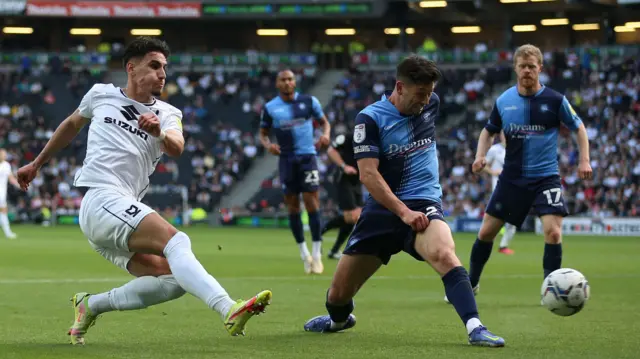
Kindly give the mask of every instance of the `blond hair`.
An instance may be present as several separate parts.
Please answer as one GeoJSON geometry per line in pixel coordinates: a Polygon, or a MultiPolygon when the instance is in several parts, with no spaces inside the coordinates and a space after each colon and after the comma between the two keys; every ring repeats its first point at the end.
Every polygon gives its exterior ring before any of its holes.
{"type": "Polygon", "coordinates": [[[514,67],[517,62],[517,59],[521,57],[527,57],[532,56],[537,58],[539,65],[543,65],[543,56],[541,50],[537,47],[531,44],[526,44],[517,48],[514,54],[513,58],[514,62],[514,67]]]}

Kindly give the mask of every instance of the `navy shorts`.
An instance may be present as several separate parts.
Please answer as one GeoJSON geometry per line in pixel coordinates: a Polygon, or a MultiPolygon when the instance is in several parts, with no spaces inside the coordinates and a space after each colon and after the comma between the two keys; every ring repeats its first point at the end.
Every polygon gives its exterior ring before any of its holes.
{"type": "Polygon", "coordinates": [[[316,157],[315,155],[310,154],[308,155],[281,155],[279,161],[279,174],[283,189],[285,194],[297,194],[305,192],[316,192],[319,188],[320,180],[316,157]]]}
{"type": "MultiPolygon", "coordinates": [[[[392,256],[400,252],[404,251],[420,261],[424,260],[416,251],[414,247],[416,237],[416,233],[397,216],[387,209],[369,197],[363,208],[360,216],[351,235],[343,253],[349,255],[376,255],[386,266],[392,256]]],[[[441,203],[429,200],[403,201],[412,210],[422,212],[427,216],[430,221],[437,220],[445,221],[441,203]]]]}
{"type": "Polygon", "coordinates": [[[559,176],[556,175],[537,179],[530,179],[517,181],[517,182],[500,177],[487,206],[486,213],[518,227],[522,225],[531,209],[537,216],[550,215],[556,215],[564,217],[569,214],[566,202],[563,195],[561,182],[559,176]]]}

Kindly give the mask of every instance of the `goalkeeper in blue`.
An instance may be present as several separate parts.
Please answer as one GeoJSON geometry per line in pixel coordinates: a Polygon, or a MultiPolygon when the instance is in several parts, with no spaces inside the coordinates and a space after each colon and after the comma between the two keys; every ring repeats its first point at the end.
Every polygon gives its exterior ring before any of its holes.
{"type": "Polygon", "coordinates": [[[542,265],[544,278],[562,266],[562,221],[569,213],[564,199],[558,165],[558,134],[560,127],[564,126],[575,132],[579,150],[578,177],[585,181],[592,177],[588,138],[585,126],[564,95],[540,84],[539,75],[542,69],[542,53],[537,47],[527,44],[518,48],[514,55],[517,85],[508,89],[497,99],[488,121],[480,136],[475,160],[472,167],[474,172],[480,172],[486,165],[486,155],[495,135],[503,131],[507,141],[504,167],[487,207],[477,239],[472,248],[470,263],[470,278],[475,294],[479,289],[479,282],[482,271],[491,254],[494,239],[504,224],[508,223],[520,227],[531,209],[541,219],[545,241],[542,265]]]}
{"type": "Polygon", "coordinates": [[[353,134],[353,144],[361,181],[370,193],[341,258],[326,296],[326,308],[329,314],[312,318],[303,326],[306,331],[327,333],[351,329],[356,323],[353,298],[368,279],[395,254],[404,251],[418,260],[427,262],[441,276],[446,292],[467,330],[468,340],[471,345],[497,347],[505,346],[504,339],[491,333],[481,322],[467,272],[456,255],[454,242],[451,231],[444,219],[441,200],[442,192],[439,182],[438,162],[435,138],[435,128],[440,100],[433,90],[441,75],[434,62],[417,56],[410,56],[398,64],[394,91],[383,94],[381,100],[367,107],[358,114],[353,134]]]}

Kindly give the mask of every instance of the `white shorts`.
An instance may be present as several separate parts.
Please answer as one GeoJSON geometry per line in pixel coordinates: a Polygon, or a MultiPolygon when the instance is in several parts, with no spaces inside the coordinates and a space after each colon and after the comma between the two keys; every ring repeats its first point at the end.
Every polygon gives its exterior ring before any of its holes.
{"type": "Polygon", "coordinates": [[[104,188],[91,188],[84,196],[80,207],[79,220],[81,230],[88,239],[91,246],[101,255],[122,269],[127,270],[127,265],[134,253],[130,252],[128,246],[128,240],[139,224],[147,215],[156,211],[134,198],[123,195],[113,190],[104,188]]]}

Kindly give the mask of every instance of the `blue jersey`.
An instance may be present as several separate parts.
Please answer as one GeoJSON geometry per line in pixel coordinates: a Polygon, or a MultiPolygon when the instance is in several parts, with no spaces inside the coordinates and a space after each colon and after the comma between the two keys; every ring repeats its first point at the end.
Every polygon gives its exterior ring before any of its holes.
{"type": "Polygon", "coordinates": [[[485,127],[490,133],[495,134],[503,130],[507,141],[505,160],[503,171],[501,177],[512,180],[541,178],[559,174],[557,148],[557,138],[560,125],[563,124],[573,131],[577,130],[582,121],[573,109],[564,95],[544,86],[534,96],[521,96],[515,86],[508,89],[497,99],[488,121],[485,127]]]}
{"type": "Polygon", "coordinates": [[[441,203],[442,191],[439,182],[439,168],[435,138],[435,122],[438,117],[440,98],[434,93],[419,115],[408,116],[400,113],[397,109],[387,98],[388,94],[384,95],[381,100],[368,106],[360,112],[356,118],[353,140],[354,144],[354,156],[356,160],[364,158],[378,158],[380,162],[378,170],[395,195],[401,200],[429,200],[441,203]]]}
{"type": "Polygon", "coordinates": [[[313,124],[314,119],[320,120],[324,115],[321,105],[315,97],[296,93],[292,102],[286,102],[279,96],[266,103],[262,112],[261,119],[261,128],[269,129],[273,128],[281,151],[281,155],[285,155],[296,154],[294,155],[316,154],[313,124]]]}

